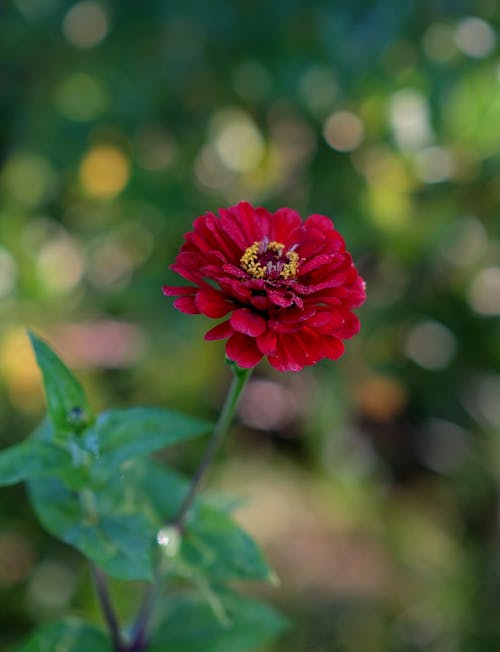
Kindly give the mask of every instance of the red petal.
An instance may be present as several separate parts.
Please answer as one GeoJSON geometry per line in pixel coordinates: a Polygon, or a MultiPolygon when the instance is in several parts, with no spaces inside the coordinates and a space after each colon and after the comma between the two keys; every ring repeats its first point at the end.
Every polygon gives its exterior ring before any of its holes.
{"type": "Polygon", "coordinates": [[[265,355],[273,355],[276,353],[277,341],[277,337],[275,333],[268,330],[268,331],[257,337],[257,345],[261,352],[265,355]]]}
{"type": "Polygon", "coordinates": [[[204,337],[205,340],[210,341],[216,340],[225,339],[231,336],[234,331],[230,324],[230,320],[226,320],[208,331],[204,337]]]}
{"type": "Polygon", "coordinates": [[[294,298],[293,294],[289,293],[286,294],[282,292],[275,290],[268,290],[268,296],[274,305],[284,308],[291,306],[294,302],[294,298]]]}
{"type": "Polygon", "coordinates": [[[349,289],[349,301],[350,307],[354,308],[358,307],[363,304],[366,299],[366,284],[364,279],[359,275],[353,285],[349,289]]]}
{"type": "Polygon", "coordinates": [[[324,294],[316,295],[311,298],[307,298],[307,305],[318,304],[325,304],[329,306],[342,306],[342,300],[338,296],[338,290],[333,290],[328,294],[324,294]]]}
{"type": "Polygon", "coordinates": [[[270,364],[276,369],[281,372],[292,371],[296,372],[301,370],[304,365],[297,362],[290,353],[289,349],[284,344],[284,343],[280,337],[276,354],[268,357],[270,364]]]}
{"type": "Polygon", "coordinates": [[[239,221],[241,228],[244,232],[248,242],[247,246],[251,245],[254,241],[259,241],[269,234],[268,211],[262,208],[256,209],[247,202],[243,201],[234,207],[235,212],[239,217],[239,221]]]}
{"type": "Polygon", "coordinates": [[[294,290],[302,295],[310,295],[323,290],[337,288],[341,287],[345,282],[348,271],[342,270],[333,275],[326,281],[318,283],[308,283],[310,284],[296,283],[294,286],[294,290]]]}
{"type": "Polygon", "coordinates": [[[307,325],[317,329],[321,332],[327,334],[332,334],[333,331],[341,326],[345,320],[345,312],[342,310],[324,310],[319,312],[318,312],[307,321],[307,325]]]}
{"type": "Polygon", "coordinates": [[[297,333],[298,344],[305,355],[307,365],[315,364],[327,355],[323,347],[323,342],[324,338],[311,329],[306,327],[297,333]]]}
{"type": "Polygon", "coordinates": [[[250,244],[245,234],[242,230],[240,223],[239,216],[232,214],[229,209],[222,209],[219,211],[220,217],[220,225],[221,229],[241,251],[240,255],[250,244]]]}
{"type": "Polygon", "coordinates": [[[321,349],[318,345],[319,341],[319,337],[309,330],[305,329],[295,334],[285,335],[281,337],[282,344],[287,350],[289,360],[292,360],[295,366],[301,368],[307,365],[312,365],[319,361],[324,355],[321,349]]]}
{"type": "Polygon", "coordinates": [[[196,307],[195,301],[193,297],[189,296],[190,297],[181,297],[176,299],[173,303],[174,307],[180,311],[186,314],[200,314],[200,310],[196,307]]]}
{"type": "Polygon", "coordinates": [[[341,357],[344,351],[344,344],[338,339],[333,337],[331,338],[322,338],[323,355],[330,359],[335,360],[341,357]]]}
{"type": "Polygon", "coordinates": [[[207,286],[199,290],[195,298],[196,305],[200,313],[212,318],[219,318],[224,316],[234,308],[232,303],[225,298],[222,294],[211,287],[207,286]]]}
{"type": "Polygon", "coordinates": [[[218,280],[223,290],[230,296],[236,300],[246,303],[250,300],[251,296],[250,290],[239,280],[228,278],[218,280]]]}
{"type": "Polygon", "coordinates": [[[303,324],[298,322],[286,322],[282,320],[276,319],[270,319],[268,323],[269,328],[276,333],[282,334],[283,333],[290,333],[302,328],[303,324]]]}
{"type": "Polygon", "coordinates": [[[250,301],[253,306],[258,310],[265,310],[269,308],[271,304],[270,299],[266,296],[256,295],[250,297],[250,301]]]}
{"type": "Polygon", "coordinates": [[[324,233],[318,229],[312,228],[308,228],[304,225],[297,229],[296,237],[299,244],[297,251],[300,257],[307,259],[313,256],[318,255],[324,250],[326,241],[324,233]]]}
{"type": "Polygon", "coordinates": [[[358,333],[360,329],[360,323],[358,317],[352,313],[348,313],[345,317],[344,323],[337,329],[336,329],[334,335],[342,339],[348,339],[352,337],[358,333]]]}
{"type": "Polygon", "coordinates": [[[207,233],[207,237],[214,243],[214,249],[217,249],[224,253],[227,260],[234,262],[238,262],[241,255],[241,249],[230,235],[229,233],[225,232],[222,224],[222,220],[218,218],[214,215],[210,213],[206,215],[206,219],[203,225],[203,230],[207,233]]]}
{"type": "Polygon", "coordinates": [[[279,336],[277,352],[275,356],[269,356],[269,360],[272,366],[281,371],[299,371],[305,366],[316,364],[321,359],[327,357],[335,360],[343,354],[343,344],[337,338],[331,337],[323,337],[317,334],[309,328],[304,328],[294,334],[284,334],[279,336]]]}
{"type": "Polygon", "coordinates": [[[270,357],[269,355],[268,360],[271,366],[275,368],[276,370],[281,372],[285,372],[289,370],[287,366],[287,360],[280,355],[275,355],[270,357]]]}
{"type": "Polygon", "coordinates": [[[233,276],[238,279],[245,278],[248,276],[242,269],[242,268],[228,263],[224,263],[222,267],[222,271],[229,276],[233,276]]]}
{"type": "Polygon", "coordinates": [[[230,319],[231,326],[237,331],[249,336],[256,337],[265,332],[266,328],[266,321],[260,316],[248,309],[243,308],[234,311],[230,319]]]}
{"type": "Polygon", "coordinates": [[[304,275],[313,270],[331,263],[333,258],[334,258],[334,254],[321,254],[316,256],[301,264],[300,269],[300,276],[304,275]]]}
{"type": "Polygon", "coordinates": [[[193,295],[197,292],[198,288],[193,287],[189,286],[163,286],[162,291],[165,296],[178,296],[193,295]]]}
{"type": "Polygon", "coordinates": [[[249,368],[253,367],[262,359],[263,355],[258,348],[255,339],[239,333],[234,333],[229,339],[226,344],[226,352],[228,357],[235,362],[242,368],[249,368]]]}
{"type": "MultiPolygon", "coordinates": [[[[300,215],[295,211],[289,208],[280,208],[272,215],[271,226],[271,231],[270,235],[271,239],[281,242],[288,245],[289,243],[290,234],[300,226],[302,222],[300,215]]],[[[295,242],[290,242],[290,244],[295,244],[295,242]]]]}
{"type": "Polygon", "coordinates": [[[172,270],[188,280],[197,283],[200,279],[199,267],[200,265],[200,261],[205,259],[188,251],[181,250],[175,261],[170,267],[172,270]]]}
{"type": "Polygon", "coordinates": [[[329,217],[319,214],[312,214],[306,219],[305,224],[307,226],[313,226],[317,228],[322,231],[334,231],[334,226],[333,221],[329,217]]]}

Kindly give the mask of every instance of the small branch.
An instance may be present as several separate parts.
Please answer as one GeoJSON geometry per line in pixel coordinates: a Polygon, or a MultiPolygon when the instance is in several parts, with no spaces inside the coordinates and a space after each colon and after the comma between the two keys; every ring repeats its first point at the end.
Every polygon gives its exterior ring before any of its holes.
{"type": "Polygon", "coordinates": [[[96,591],[101,609],[112,639],[114,652],[125,652],[127,648],[121,634],[119,625],[114,608],[112,604],[105,575],[97,566],[91,563],[91,573],[93,578],[96,591]]]}
{"type": "Polygon", "coordinates": [[[139,652],[144,649],[147,643],[147,631],[153,610],[154,605],[160,593],[160,578],[157,576],[154,581],[147,589],[141,604],[131,633],[132,639],[132,643],[130,648],[130,652],[139,652]]]}

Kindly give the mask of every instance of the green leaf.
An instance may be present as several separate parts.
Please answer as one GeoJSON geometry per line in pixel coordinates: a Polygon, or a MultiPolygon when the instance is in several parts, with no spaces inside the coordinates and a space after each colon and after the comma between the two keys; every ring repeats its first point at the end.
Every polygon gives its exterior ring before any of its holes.
{"type": "Polygon", "coordinates": [[[66,432],[81,432],[92,420],[92,414],[85,394],[79,382],[54,352],[47,344],[32,333],[28,333],[35,353],[38,365],[42,372],[48,412],[57,429],[66,432]]]}
{"type": "Polygon", "coordinates": [[[16,652],[112,652],[112,647],[106,636],[102,632],[87,624],[76,620],[73,620],[65,622],[53,623],[38,630],[22,647],[18,648],[16,652]]]}
{"type": "Polygon", "coordinates": [[[143,459],[134,464],[127,470],[126,474],[129,479],[143,494],[153,516],[158,525],[172,521],[176,516],[189,487],[189,481],[185,476],[162,464],[149,459],[143,459]]]}
{"type": "MultiPolygon", "coordinates": [[[[174,561],[174,569],[183,569],[187,574],[204,575],[211,581],[235,579],[270,580],[274,577],[256,543],[225,511],[214,506],[211,499],[200,497],[191,511],[182,539],[178,559],[174,561]]],[[[149,512],[153,514],[158,529],[175,519],[189,486],[189,481],[171,470],[152,461],[148,460],[136,465],[131,481],[136,483],[149,499],[149,512]]]]}
{"type": "Polygon", "coordinates": [[[195,517],[188,527],[182,542],[181,549],[182,560],[191,568],[195,569],[216,581],[231,579],[271,580],[273,576],[259,548],[252,538],[231,519],[227,514],[207,505],[200,505],[195,517]]]}
{"type": "Polygon", "coordinates": [[[42,441],[31,439],[0,452],[0,486],[4,486],[30,479],[58,474],[72,466],[71,456],[68,451],[49,441],[42,441]]]}
{"type": "Polygon", "coordinates": [[[85,435],[88,449],[95,453],[99,465],[109,469],[117,466],[124,461],[146,455],[177,442],[204,434],[212,428],[210,423],[184,415],[175,411],[161,408],[132,408],[110,410],[101,414],[94,425],[85,435]]]}
{"type": "Polygon", "coordinates": [[[69,490],[62,481],[56,478],[31,480],[28,483],[30,501],[40,521],[49,532],[80,551],[112,576],[128,580],[136,579],[151,580],[153,575],[153,544],[156,531],[141,513],[133,495],[123,485],[119,476],[114,483],[109,483],[101,493],[94,493],[89,490],[78,492],[69,490]]]}
{"type": "Polygon", "coordinates": [[[253,600],[237,598],[236,596],[226,596],[224,600],[225,622],[221,623],[216,617],[210,606],[197,595],[181,594],[166,600],[165,615],[153,636],[148,652],[164,652],[169,649],[178,652],[248,652],[258,649],[275,638],[287,628],[287,620],[272,607],[253,600]]]}

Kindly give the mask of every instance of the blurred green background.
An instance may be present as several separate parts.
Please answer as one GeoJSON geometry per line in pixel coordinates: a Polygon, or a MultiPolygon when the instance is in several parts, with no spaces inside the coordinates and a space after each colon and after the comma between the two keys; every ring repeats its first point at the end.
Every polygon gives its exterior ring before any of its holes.
{"type": "MultiPolygon", "coordinates": [[[[363,327],[339,363],[326,362],[298,374],[280,375],[261,363],[242,403],[239,421],[209,484],[248,498],[238,517],[260,542],[281,577],[281,586],[265,592],[296,625],[270,652],[487,652],[500,650],[500,560],[498,514],[500,467],[500,60],[498,46],[500,6],[497,0],[341,0],[212,0],[206,3],[187,0],[3,0],[0,11],[0,448],[23,439],[42,417],[43,403],[40,380],[24,331],[28,326],[49,340],[80,376],[96,408],[129,404],[161,404],[214,418],[228,382],[222,345],[202,341],[209,320],[177,314],[159,288],[176,277],[167,270],[195,216],[244,199],[273,209],[283,206],[332,216],[368,283],[368,301],[359,312],[363,327]]],[[[86,568],[77,554],[44,533],[33,518],[21,486],[0,491],[0,651],[7,652],[38,624],[70,612],[100,621],[86,568]]],[[[200,444],[176,450],[169,460],[189,473],[201,451],[200,444]]],[[[136,595],[118,584],[113,588],[126,616],[136,595]]]]}

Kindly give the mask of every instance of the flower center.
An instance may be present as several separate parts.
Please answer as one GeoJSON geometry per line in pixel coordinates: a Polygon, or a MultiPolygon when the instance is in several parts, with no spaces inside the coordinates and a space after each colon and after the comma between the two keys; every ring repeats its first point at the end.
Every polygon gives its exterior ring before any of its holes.
{"type": "Polygon", "coordinates": [[[258,279],[268,279],[275,280],[279,278],[286,279],[293,279],[297,276],[299,264],[299,256],[296,252],[293,247],[285,253],[285,245],[276,241],[271,241],[267,238],[254,242],[251,246],[246,249],[240,260],[241,267],[251,276],[258,279]]]}

